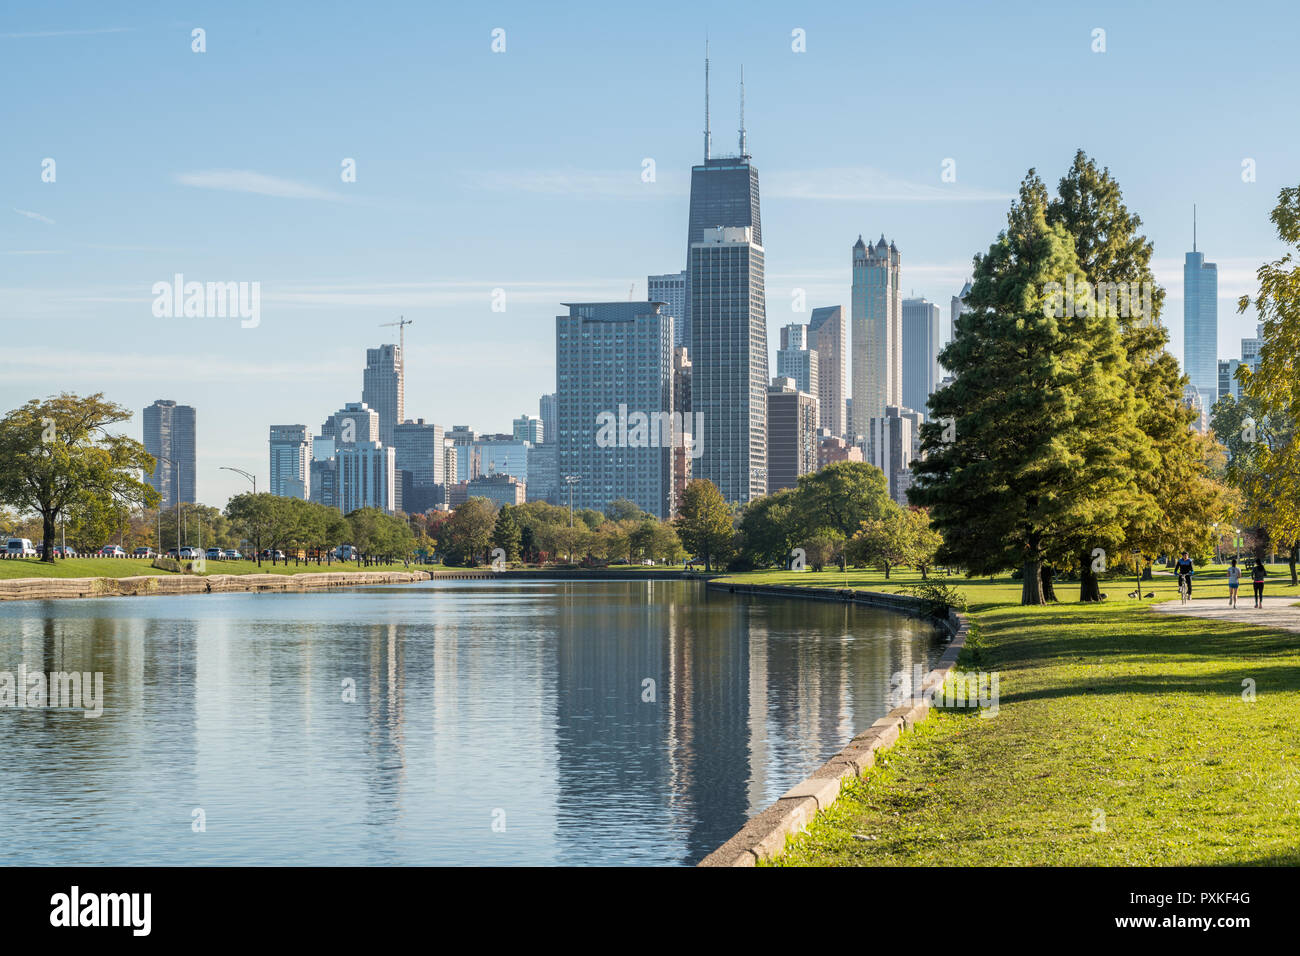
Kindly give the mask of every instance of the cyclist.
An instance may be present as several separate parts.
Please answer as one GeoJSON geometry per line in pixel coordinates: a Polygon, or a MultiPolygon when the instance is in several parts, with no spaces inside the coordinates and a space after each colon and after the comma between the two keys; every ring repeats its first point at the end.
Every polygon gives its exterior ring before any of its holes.
{"type": "Polygon", "coordinates": [[[1187,599],[1190,599],[1192,590],[1192,576],[1194,572],[1193,563],[1189,557],[1189,553],[1184,550],[1180,559],[1177,561],[1175,566],[1180,592],[1182,591],[1185,583],[1187,599]]]}

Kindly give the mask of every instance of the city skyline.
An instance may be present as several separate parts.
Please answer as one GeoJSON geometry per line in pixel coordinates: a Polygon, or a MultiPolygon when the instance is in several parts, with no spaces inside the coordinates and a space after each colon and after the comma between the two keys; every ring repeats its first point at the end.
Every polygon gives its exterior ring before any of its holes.
{"type": "MultiPolygon", "coordinates": [[[[445,65],[400,68],[424,97],[447,69],[459,71],[484,87],[486,117],[441,95],[431,107],[439,135],[383,128],[362,109],[381,95],[401,114],[410,97],[382,78],[329,79],[319,66],[334,56],[349,64],[356,23],[324,12],[305,38],[286,13],[259,13],[254,36],[236,7],[201,14],[210,43],[202,56],[189,51],[190,24],[150,6],[120,18],[84,35],[45,36],[39,11],[12,17],[0,47],[17,69],[39,71],[51,56],[72,61],[15,107],[15,136],[0,164],[15,189],[0,235],[9,340],[0,395],[10,408],[67,375],[140,409],[161,393],[208,410],[198,449],[202,498],[216,505],[248,486],[222,464],[265,474],[266,427],[277,422],[311,422],[352,394],[358,349],[375,346],[377,326],[409,316],[407,406],[430,421],[503,429],[522,405],[554,389],[547,328],[560,301],[621,301],[648,276],[682,268],[681,229],[691,164],[698,164],[704,16],[651,27],[670,50],[671,70],[649,87],[616,80],[601,90],[549,86],[543,98],[529,77],[559,77],[548,61],[580,45],[599,62],[612,55],[595,40],[624,21],[593,7],[568,35],[527,9],[500,13],[510,38],[505,54],[490,53],[490,23],[458,12],[436,22],[448,45],[445,65]],[[150,284],[181,272],[203,281],[260,281],[262,322],[254,329],[226,320],[158,320],[149,313],[150,284]],[[201,115],[248,136],[161,138],[124,124],[109,94],[135,86],[132,56],[177,72],[176,89],[151,93],[156,128],[201,115]],[[575,102],[601,115],[601,135],[573,166],[538,160],[532,149],[557,129],[566,136],[575,102]],[[305,139],[271,135],[274,111],[312,109],[322,83],[343,128],[305,139]],[[267,113],[232,114],[216,77],[232,70],[234,91],[271,86],[267,113]],[[308,58],[316,64],[309,93],[276,82],[308,58]],[[563,214],[564,234],[542,248],[532,239],[563,214]],[[203,239],[176,233],[177,216],[203,224],[203,239]],[[644,225],[615,242],[602,241],[623,220],[644,225]],[[341,182],[338,167],[349,156],[357,161],[357,182],[341,182]],[[58,181],[41,182],[41,160],[58,160],[58,181]],[[78,101],[92,61],[99,93],[78,101]],[[506,312],[492,312],[493,289],[506,291],[506,312]],[[437,226],[413,226],[409,217],[436,213],[437,226]],[[513,164],[500,159],[502,141],[518,146],[513,164]],[[654,159],[655,180],[643,182],[644,158],[654,159]]],[[[748,90],[748,144],[763,157],[769,341],[783,324],[808,321],[813,308],[851,304],[840,249],[868,224],[907,250],[902,293],[947,303],[1000,228],[1012,193],[1030,165],[1052,185],[1078,146],[1112,169],[1155,245],[1154,272],[1169,292],[1163,316],[1175,356],[1183,355],[1181,263],[1193,201],[1199,207],[1201,250],[1219,266],[1217,359],[1231,359],[1257,320],[1235,312],[1234,297],[1253,290],[1254,269],[1278,249],[1264,223],[1297,142],[1295,131],[1260,127],[1269,98],[1242,106],[1224,92],[1209,91],[1194,105],[1197,117],[1214,110],[1229,132],[1211,143],[1181,135],[1139,145],[1134,138],[1137,111],[1080,130],[1064,123],[1029,140],[977,109],[983,86],[953,82],[1006,46],[1042,65],[1044,82],[1028,96],[1042,102],[1085,77],[1100,97],[1138,82],[1158,87],[1192,81],[1196,57],[1245,44],[1244,31],[1230,23],[1211,41],[1152,11],[1131,11],[1116,20],[1104,55],[1089,50],[1090,24],[1054,11],[1030,23],[970,21],[946,6],[946,16],[920,18],[900,11],[875,12],[883,27],[949,51],[930,77],[910,77],[896,104],[882,106],[881,130],[928,104],[927,132],[872,145],[870,164],[827,160],[864,142],[835,128],[832,94],[861,69],[849,38],[865,13],[804,20],[760,8],[749,23],[711,31],[714,129],[732,129],[742,61],[748,90]],[[807,53],[792,53],[789,36],[794,25],[807,29],[807,53]],[[956,183],[939,179],[947,157],[957,159],[956,183]],[[1256,162],[1257,182],[1242,181],[1243,158],[1256,162]],[[806,312],[793,311],[794,290],[804,291],[806,312]]],[[[1250,35],[1252,58],[1266,74],[1281,76],[1267,52],[1280,38],[1250,35]]],[[[905,63],[900,51],[881,46],[882,70],[905,63]]],[[[1191,103],[1164,103],[1175,119],[1191,115],[1191,103]]]]}

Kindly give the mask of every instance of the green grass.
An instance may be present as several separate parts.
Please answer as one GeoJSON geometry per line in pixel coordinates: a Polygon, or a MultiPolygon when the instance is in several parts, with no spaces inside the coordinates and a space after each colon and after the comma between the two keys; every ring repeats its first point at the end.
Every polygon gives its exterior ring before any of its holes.
{"type": "MultiPolygon", "coordinates": [[[[1300,864],[1300,635],[1248,626],[1153,614],[1140,602],[1123,598],[1134,585],[1113,580],[1102,585],[1112,597],[1101,605],[1077,604],[1077,583],[1056,588],[1062,604],[1030,608],[1018,607],[1019,584],[1008,580],[964,582],[981,637],[978,663],[967,652],[960,666],[999,673],[999,713],[987,719],[968,711],[935,711],[857,782],[775,861],[780,865],[1135,865],[1300,864]],[[1255,681],[1256,701],[1244,702],[1242,681],[1255,681]]],[[[825,576],[842,588],[844,575],[758,573],[732,576],[735,581],[801,583],[825,576]]],[[[877,572],[850,573],[850,586],[886,590],[914,579],[909,573],[887,587],[877,572]]],[[[1198,594],[1227,595],[1222,573],[1198,570],[1198,594]]],[[[1165,600],[1178,597],[1174,580],[1159,577],[1142,588],[1165,600]]],[[[1295,595],[1283,566],[1269,580],[1272,594],[1295,595]]]]}
{"type": "MultiPolygon", "coordinates": [[[[167,575],[173,573],[153,568],[149,560],[101,558],[72,558],[49,564],[36,559],[0,559],[0,579],[33,578],[127,577],[143,575],[167,575]]],[[[400,563],[359,567],[355,562],[346,563],[335,561],[332,565],[300,564],[279,564],[274,566],[265,561],[260,568],[252,560],[207,561],[205,575],[266,573],[287,574],[335,571],[372,571],[439,570],[441,566],[411,564],[410,569],[400,563]]]]}

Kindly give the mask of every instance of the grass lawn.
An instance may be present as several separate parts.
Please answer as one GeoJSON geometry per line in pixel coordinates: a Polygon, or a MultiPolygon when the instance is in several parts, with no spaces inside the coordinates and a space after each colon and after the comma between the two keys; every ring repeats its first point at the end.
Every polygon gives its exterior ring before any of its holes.
{"type": "MultiPolygon", "coordinates": [[[[1100,605],[1077,604],[1077,583],[1056,586],[1061,605],[1021,608],[1017,581],[962,582],[980,630],[979,649],[967,649],[960,667],[1000,673],[1000,712],[990,719],[967,712],[935,712],[860,779],[775,862],[784,865],[1120,865],[1300,864],[1300,634],[1150,613],[1144,603],[1124,598],[1133,583],[1102,582],[1111,599],[1100,605]],[[1243,680],[1255,681],[1256,701],[1243,701],[1243,680]]],[[[844,587],[843,574],[756,573],[732,576],[743,583],[823,583],[844,587]]],[[[1198,569],[1196,596],[1227,596],[1223,569],[1198,569]]],[[[886,591],[916,580],[909,572],[888,586],[878,572],[849,573],[850,586],[886,591]]],[[[1297,596],[1284,566],[1272,566],[1269,592],[1297,596]]],[[[1165,600],[1178,597],[1174,579],[1160,576],[1142,587],[1165,600]]]]}
{"type": "MultiPolygon", "coordinates": [[[[172,573],[153,568],[149,560],[102,558],[61,559],[52,564],[46,564],[37,559],[0,559],[0,579],[61,577],[68,578],[93,577],[127,577],[143,575],[167,575],[172,573]]],[[[346,563],[335,561],[332,565],[300,564],[279,564],[274,567],[267,561],[259,568],[254,561],[240,560],[236,561],[207,561],[205,574],[236,574],[267,573],[286,574],[334,571],[377,571],[436,570],[442,566],[412,564],[409,569],[401,563],[358,567],[355,562],[346,563]]]]}

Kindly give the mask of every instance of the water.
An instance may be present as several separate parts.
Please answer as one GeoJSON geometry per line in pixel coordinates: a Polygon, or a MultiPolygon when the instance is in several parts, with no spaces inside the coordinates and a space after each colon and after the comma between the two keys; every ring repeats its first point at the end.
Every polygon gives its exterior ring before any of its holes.
{"type": "Polygon", "coordinates": [[[309,594],[241,594],[0,603],[0,671],[102,671],[106,698],[102,717],[85,720],[80,711],[0,708],[0,839],[4,862],[14,864],[679,864],[696,862],[887,710],[891,674],[935,661],[940,649],[929,625],[886,612],[829,603],[740,597],[677,581],[540,582],[434,581],[427,584],[309,594]]]}

